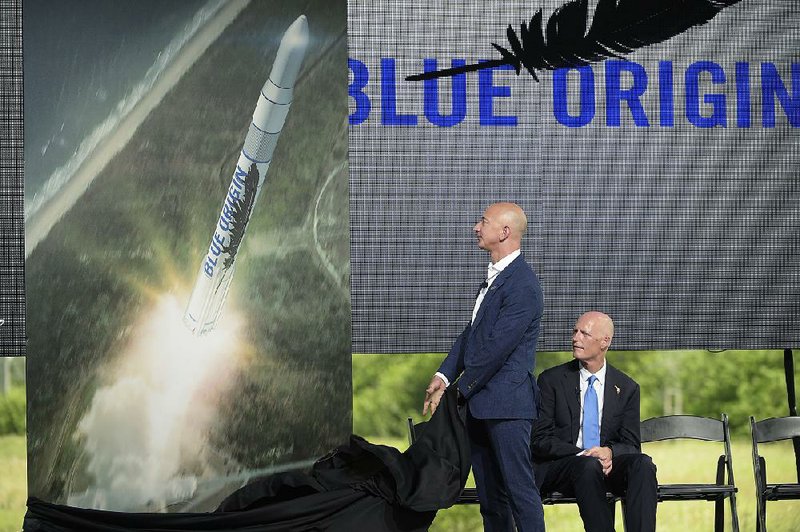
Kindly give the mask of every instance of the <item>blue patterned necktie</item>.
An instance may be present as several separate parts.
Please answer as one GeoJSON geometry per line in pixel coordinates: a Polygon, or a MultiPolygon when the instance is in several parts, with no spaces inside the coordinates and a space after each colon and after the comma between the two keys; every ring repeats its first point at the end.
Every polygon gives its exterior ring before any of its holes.
{"type": "Polygon", "coordinates": [[[588,387],[584,396],[583,437],[583,446],[585,450],[600,445],[599,422],[599,411],[597,394],[592,384],[597,380],[597,376],[591,375],[588,379],[588,387]]]}

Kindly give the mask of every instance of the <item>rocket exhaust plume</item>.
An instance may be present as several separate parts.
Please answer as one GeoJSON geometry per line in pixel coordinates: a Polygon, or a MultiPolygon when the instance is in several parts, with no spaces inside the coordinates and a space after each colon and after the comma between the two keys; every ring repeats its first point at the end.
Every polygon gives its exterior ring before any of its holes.
{"type": "Polygon", "coordinates": [[[249,130],[247,134],[206,255],[203,259],[184,317],[184,322],[195,335],[202,335],[212,330],[220,316],[223,304],[234,274],[234,262],[255,204],[264,183],[265,177],[292,101],[293,89],[309,42],[307,19],[302,15],[291,24],[282,37],[269,78],[262,88],[249,130]]]}

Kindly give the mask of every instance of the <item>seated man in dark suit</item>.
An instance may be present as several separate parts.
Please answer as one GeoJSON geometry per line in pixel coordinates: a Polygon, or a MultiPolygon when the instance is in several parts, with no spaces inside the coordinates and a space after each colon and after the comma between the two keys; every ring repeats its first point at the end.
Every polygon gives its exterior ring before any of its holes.
{"type": "Polygon", "coordinates": [[[532,451],[536,481],[542,495],[556,491],[576,498],[586,531],[613,531],[613,513],[606,501],[606,490],[626,497],[626,523],[628,531],[654,531],[657,501],[656,469],[650,457],[641,453],[640,434],[640,394],[638,384],[625,374],[606,363],[605,356],[614,333],[611,317],[599,312],[587,312],[578,319],[573,330],[572,345],[574,360],[542,372],[538,380],[542,404],[532,431],[532,451]]]}

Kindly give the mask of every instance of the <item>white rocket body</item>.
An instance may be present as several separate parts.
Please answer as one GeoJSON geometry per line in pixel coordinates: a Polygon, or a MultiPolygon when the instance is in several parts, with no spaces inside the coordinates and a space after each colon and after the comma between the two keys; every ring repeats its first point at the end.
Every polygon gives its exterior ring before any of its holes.
{"type": "Polygon", "coordinates": [[[201,264],[197,279],[184,316],[184,322],[195,335],[202,335],[213,329],[219,317],[235,271],[234,262],[256,200],[260,193],[279,137],[292,102],[293,90],[309,41],[307,18],[302,14],[291,24],[282,37],[269,78],[262,88],[249,130],[247,134],[207,252],[201,264]]]}

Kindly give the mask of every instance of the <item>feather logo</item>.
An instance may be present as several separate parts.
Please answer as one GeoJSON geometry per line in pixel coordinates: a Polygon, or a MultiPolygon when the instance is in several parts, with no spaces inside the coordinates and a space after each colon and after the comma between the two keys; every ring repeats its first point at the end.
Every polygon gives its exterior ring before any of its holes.
{"type": "Polygon", "coordinates": [[[621,392],[620,388],[616,385],[614,387],[617,395],[619,395],[621,392]]]}
{"type": "Polygon", "coordinates": [[[549,17],[544,34],[542,30],[543,17],[541,8],[535,13],[528,24],[522,23],[518,34],[510,24],[507,29],[508,48],[491,43],[503,58],[464,66],[407,76],[406,81],[416,81],[457,75],[462,73],[511,64],[519,76],[522,66],[538,82],[537,70],[553,70],[558,68],[583,66],[612,57],[620,58],[642,47],[662,42],[709,21],[723,9],[739,2],[741,0],[598,0],[591,26],[587,31],[588,0],[570,0],[561,6],[549,17]]]}

